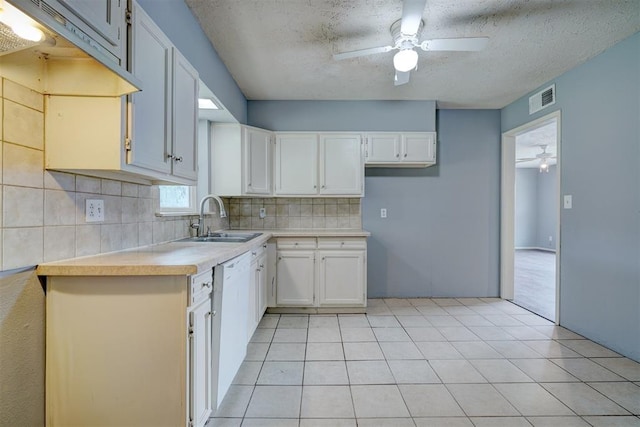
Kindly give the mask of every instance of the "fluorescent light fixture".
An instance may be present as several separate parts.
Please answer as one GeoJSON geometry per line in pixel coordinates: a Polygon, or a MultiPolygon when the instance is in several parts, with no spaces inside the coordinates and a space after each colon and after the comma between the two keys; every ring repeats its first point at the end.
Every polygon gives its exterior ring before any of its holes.
{"type": "Polygon", "coordinates": [[[42,41],[44,35],[42,31],[28,24],[18,22],[10,26],[13,32],[20,37],[24,39],[29,41],[38,42],[42,41]]]}
{"type": "Polygon", "coordinates": [[[44,38],[44,33],[33,25],[30,18],[19,10],[12,6],[4,2],[0,2],[0,21],[9,26],[16,35],[23,39],[35,42],[41,42],[44,38]]]}
{"type": "Polygon", "coordinates": [[[412,70],[416,68],[418,60],[418,54],[415,50],[411,49],[402,49],[394,55],[393,61],[395,69],[400,72],[407,72],[412,70]]]}
{"type": "Polygon", "coordinates": [[[212,100],[208,98],[199,98],[198,101],[198,105],[199,109],[209,109],[218,110],[220,109],[218,105],[212,100]]]}

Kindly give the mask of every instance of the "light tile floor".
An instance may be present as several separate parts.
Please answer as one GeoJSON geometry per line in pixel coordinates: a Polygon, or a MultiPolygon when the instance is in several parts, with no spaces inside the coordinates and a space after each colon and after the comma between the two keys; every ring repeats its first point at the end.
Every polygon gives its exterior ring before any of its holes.
{"type": "Polygon", "coordinates": [[[640,364],[550,322],[506,301],[495,299],[417,299],[370,299],[366,315],[265,315],[248,347],[247,356],[226,397],[208,427],[268,426],[281,427],[336,427],[519,426],[555,427],[574,426],[640,426],[640,364]]]}

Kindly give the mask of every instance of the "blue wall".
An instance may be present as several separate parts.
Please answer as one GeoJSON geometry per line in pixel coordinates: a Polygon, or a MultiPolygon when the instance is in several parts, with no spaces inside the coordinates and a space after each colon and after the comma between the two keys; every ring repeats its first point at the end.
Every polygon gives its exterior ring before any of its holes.
{"type": "Polygon", "coordinates": [[[271,130],[286,131],[430,131],[435,131],[435,101],[248,101],[248,121],[250,125],[271,130]]]}
{"type": "Polygon", "coordinates": [[[177,48],[198,71],[201,79],[230,113],[241,123],[246,123],[246,99],[240,90],[197,21],[186,4],[183,0],[138,0],[138,2],[154,21],[170,39],[177,48]]]}
{"type": "Polygon", "coordinates": [[[515,248],[539,248],[556,250],[557,205],[558,201],[556,178],[556,166],[550,166],[548,173],[539,173],[538,168],[516,168],[515,233],[515,248]],[[549,235],[553,240],[549,243],[549,235]]]}
{"type": "Polygon", "coordinates": [[[410,169],[366,168],[365,195],[362,204],[363,227],[372,233],[368,253],[368,293],[370,297],[465,296],[498,296],[499,171],[500,113],[496,110],[439,110],[436,123],[435,102],[358,101],[248,101],[248,124],[278,131],[330,131],[438,131],[438,165],[428,168],[410,169]],[[379,219],[379,213],[383,207],[388,209],[388,219],[379,219]]]}
{"type": "Polygon", "coordinates": [[[502,130],[507,131],[555,110],[561,110],[561,194],[573,194],[573,209],[561,211],[560,286],[560,320],[561,324],[636,360],[640,360],[640,33],[637,33],[582,65],[541,86],[545,87],[550,83],[556,83],[557,101],[555,105],[534,115],[528,116],[528,94],[502,110],[502,130]]]}

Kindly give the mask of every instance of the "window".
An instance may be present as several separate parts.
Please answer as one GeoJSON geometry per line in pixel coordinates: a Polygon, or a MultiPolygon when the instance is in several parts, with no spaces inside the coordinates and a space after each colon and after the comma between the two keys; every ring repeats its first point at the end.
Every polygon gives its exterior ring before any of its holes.
{"type": "Polygon", "coordinates": [[[159,214],[173,214],[186,213],[193,214],[196,210],[196,203],[195,186],[173,185],[159,185],[159,214]]]}

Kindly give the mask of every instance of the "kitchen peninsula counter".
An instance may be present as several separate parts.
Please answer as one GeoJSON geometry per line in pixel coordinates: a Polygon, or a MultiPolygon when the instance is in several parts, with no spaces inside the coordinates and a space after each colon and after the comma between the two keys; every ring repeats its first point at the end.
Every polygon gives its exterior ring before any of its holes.
{"type": "Polygon", "coordinates": [[[262,230],[234,230],[223,231],[236,232],[261,232],[261,235],[245,243],[221,243],[176,241],[107,253],[40,264],[37,268],[37,274],[41,276],[165,276],[198,274],[263,244],[273,237],[368,237],[370,233],[361,229],[284,229],[262,230]]]}

